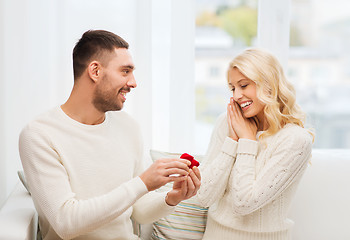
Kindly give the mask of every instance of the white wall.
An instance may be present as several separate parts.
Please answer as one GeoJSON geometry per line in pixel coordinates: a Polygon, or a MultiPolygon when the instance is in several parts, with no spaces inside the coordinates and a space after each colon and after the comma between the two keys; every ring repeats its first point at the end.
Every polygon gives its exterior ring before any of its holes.
{"type": "MultiPolygon", "coordinates": [[[[5,123],[4,118],[5,108],[4,110],[5,104],[5,96],[4,98],[5,91],[4,76],[1,66],[0,72],[0,206],[1,206],[6,196],[5,192],[6,186],[6,168],[5,153],[6,146],[5,137],[5,123]]],[[[3,1],[0,1],[0,57],[0,66],[4,65],[4,55],[2,54],[4,51],[4,40],[2,36],[4,27],[4,12],[3,1]]]]}
{"type": "MultiPolygon", "coordinates": [[[[43,111],[63,103],[69,94],[73,83],[71,53],[74,45],[84,31],[91,29],[105,29],[119,34],[130,43],[130,50],[137,66],[135,74],[139,86],[129,96],[125,109],[139,121],[144,135],[146,152],[150,148],[167,151],[182,152],[192,152],[194,148],[194,27],[194,0],[128,0],[103,0],[99,1],[87,0],[23,0],[17,1],[1,0],[0,36],[1,34],[0,47],[2,53],[0,57],[0,101],[1,116],[0,121],[0,204],[10,192],[17,180],[16,171],[21,168],[17,147],[18,135],[25,124],[43,111]]],[[[260,46],[269,48],[268,42],[278,36],[277,31],[288,27],[285,16],[277,14],[276,9],[288,6],[289,1],[270,0],[261,2],[259,9],[259,22],[266,18],[268,24],[258,24],[263,31],[259,31],[260,46]],[[274,11],[268,9],[268,4],[275,4],[274,11]],[[267,19],[270,14],[274,18],[267,19]]],[[[279,56],[289,50],[285,41],[277,41],[278,44],[273,46],[273,52],[279,56]]]]}
{"type": "Polygon", "coordinates": [[[54,53],[50,48],[53,43],[51,40],[50,30],[52,9],[49,3],[42,1],[31,2],[27,1],[4,1],[1,2],[2,11],[1,45],[2,49],[1,80],[2,97],[1,106],[1,115],[2,121],[1,144],[4,148],[1,152],[1,199],[4,199],[12,189],[17,179],[16,170],[21,167],[19,161],[17,148],[18,134],[25,121],[49,106],[54,100],[55,94],[52,94],[52,82],[50,79],[52,67],[47,62],[55,59],[51,57],[54,53]],[[40,12],[41,8],[40,9],[39,3],[48,10],[40,12]]]}
{"type": "Polygon", "coordinates": [[[21,168],[18,150],[18,136],[23,126],[37,115],[56,105],[62,104],[69,95],[73,82],[71,53],[75,43],[85,30],[101,28],[116,32],[129,41],[132,46],[135,41],[135,1],[121,1],[107,0],[98,2],[82,0],[69,1],[65,0],[25,0],[19,1],[1,0],[1,25],[0,32],[1,40],[0,44],[1,52],[0,68],[1,76],[0,84],[1,97],[0,108],[1,112],[0,125],[1,129],[0,144],[1,148],[0,155],[0,205],[13,188],[17,180],[16,171],[21,168]]]}
{"type": "Polygon", "coordinates": [[[12,190],[17,180],[16,172],[21,166],[18,151],[18,137],[22,128],[37,115],[55,106],[63,103],[68,97],[73,84],[71,52],[76,42],[87,29],[105,29],[116,33],[128,41],[136,66],[135,74],[138,85],[129,95],[125,110],[138,120],[144,133],[145,149],[154,148],[165,150],[190,151],[193,143],[194,105],[193,85],[194,73],[194,0],[128,0],[103,0],[99,1],[87,0],[17,0],[0,0],[0,115],[0,205],[12,190]]]}
{"type": "Polygon", "coordinates": [[[156,149],[175,152],[191,152],[194,148],[194,121],[195,117],[194,94],[194,31],[195,27],[194,10],[194,1],[182,0],[173,1],[169,0],[155,0],[152,9],[152,64],[153,83],[152,88],[153,92],[152,97],[153,114],[152,145],[156,149]]]}
{"type": "Polygon", "coordinates": [[[266,0],[262,1],[259,1],[258,12],[258,32],[257,39],[258,41],[257,46],[267,49],[276,56],[286,70],[289,56],[289,47],[290,25],[290,0],[266,0]]]}

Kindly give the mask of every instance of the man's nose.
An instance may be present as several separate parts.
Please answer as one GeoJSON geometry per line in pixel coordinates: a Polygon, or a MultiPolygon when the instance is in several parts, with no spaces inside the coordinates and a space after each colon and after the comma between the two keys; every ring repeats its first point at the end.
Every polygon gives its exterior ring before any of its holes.
{"type": "Polygon", "coordinates": [[[136,80],[133,74],[132,75],[127,83],[128,87],[135,88],[137,87],[136,80]]]}

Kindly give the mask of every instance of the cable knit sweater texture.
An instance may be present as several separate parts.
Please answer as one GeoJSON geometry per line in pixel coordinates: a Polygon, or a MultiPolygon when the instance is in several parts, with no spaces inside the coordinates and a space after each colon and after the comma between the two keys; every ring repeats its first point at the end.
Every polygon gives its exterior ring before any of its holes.
{"type": "MultiPolygon", "coordinates": [[[[287,218],[288,211],[297,186],[306,168],[311,156],[312,138],[306,129],[293,124],[288,124],[274,135],[266,138],[264,142],[242,139],[237,142],[228,137],[228,130],[226,114],[222,114],[219,118],[213,132],[211,140],[205,159],[200,167],[202,174],[202,184],[197,196],[198,200],[205,206],[209,207],[207,228],[203,239],[248,240],[285,240],[290,239],[290,232],[293,222],[287,218]]],[[[261,133],[257,132],[257,139],[261,133]]]]}
{"type": "Polygon", "coordinates": [[[67,239],[82,239],[86,240],[97,239],[139,239],[134,233],[130,216],[141,223],[152,222],[172,212],[174,208],[165,204],[165,195],[153,192],[149,193],[145,185],[138,176],[143,170],[143,145],[138,127],[135,121],[123,111],[107,112],[104,123],[96,125],[84,125],[68,117],[59,106],[28,124],[20,133],[19,150],[25,175],[27,179],[34,203],[39,214],[41,232],[46,240],[67,239]]]}

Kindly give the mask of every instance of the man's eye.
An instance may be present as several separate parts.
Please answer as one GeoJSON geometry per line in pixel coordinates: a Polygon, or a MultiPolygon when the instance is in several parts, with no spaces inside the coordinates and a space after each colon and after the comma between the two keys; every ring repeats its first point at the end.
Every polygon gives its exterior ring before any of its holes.
{"type": "Polygon", "coordinates": [[[122,71],[126,74],[129,73],[129,70],[124,70],[122,71]]]}

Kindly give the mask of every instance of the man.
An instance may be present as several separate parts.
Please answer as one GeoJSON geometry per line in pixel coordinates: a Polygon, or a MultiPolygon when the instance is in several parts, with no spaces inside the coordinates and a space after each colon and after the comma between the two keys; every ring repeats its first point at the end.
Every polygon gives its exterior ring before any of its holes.
{"type": "Polygon", "coordinates": [[[189,161],[181,159],[160,159],[144,171],[142,161],[142,142],[136,122],[124,112],[120,111],[131,89],[136,87],[133,71],[135,67],[128,50],[128,43],[118,36],[110,32],[99,30],[85,32],[74,48],[73,53],[74,86],[70,96],[66,103],[42,115],[25,127],[21,133],[19,143],[20,156],[33,200],[39,215],[39,220],[43,239],[139,239],[133,234],[131,216],[140,223],[151,222],[170,213],[179,202],[195,195],[200,185],[200,174],[197,168],[189,169],[189,161]],[[174,188],[166,194],[150,192],[174,180],[174,188]]]}

